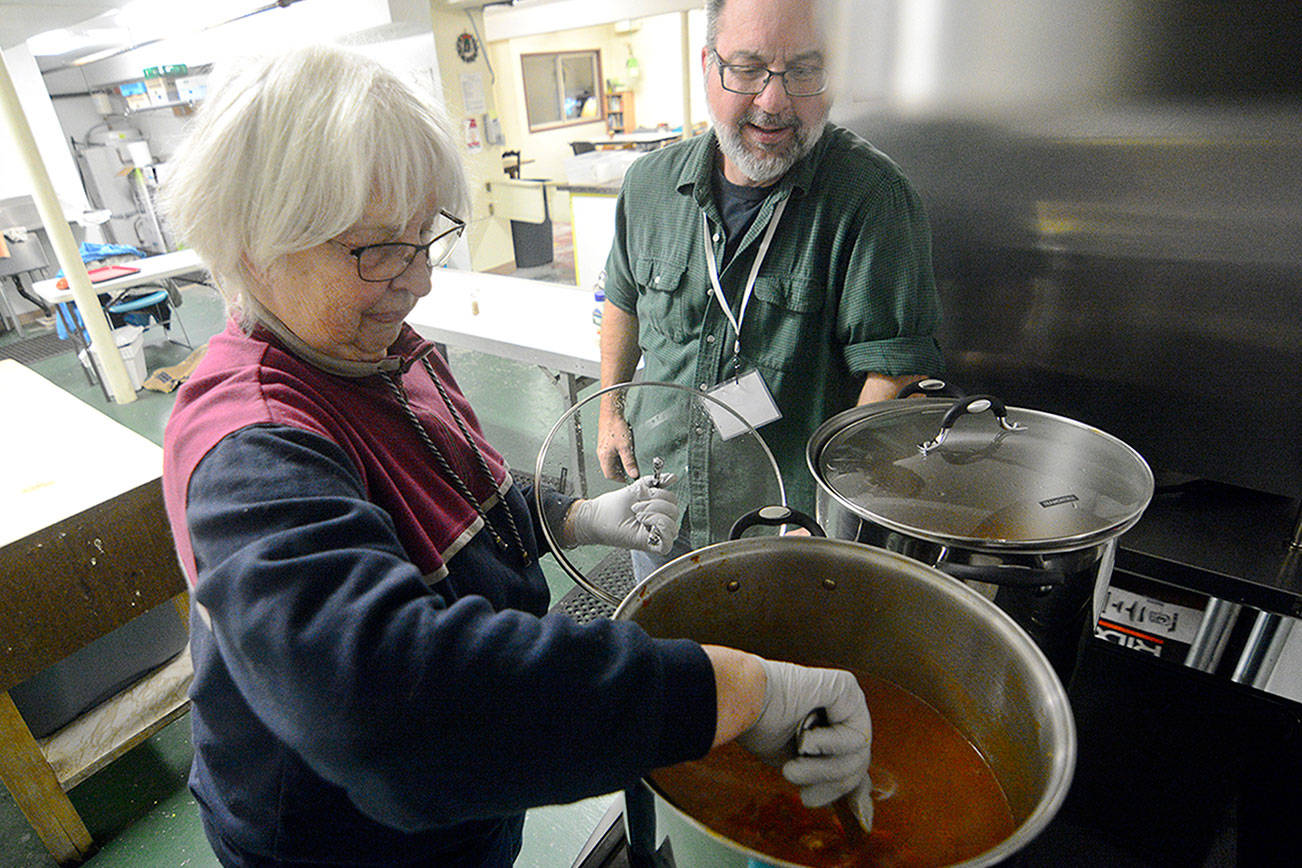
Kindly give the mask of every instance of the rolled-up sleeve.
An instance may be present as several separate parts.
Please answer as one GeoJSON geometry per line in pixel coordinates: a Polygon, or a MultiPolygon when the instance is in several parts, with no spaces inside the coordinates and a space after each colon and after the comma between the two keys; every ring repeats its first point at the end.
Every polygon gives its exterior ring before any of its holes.
{"type": "Polygon", "coordinates": [[[627,246],[628,242],[627,185],[624,186],[617,200],[615,216],[615,230],[611,247],[604,270],[604,292],[607,299],[618,308],[629,314],[636,315],[638,295],[637,286],[632,271],[627,246]]]}
{"type": "Polygon", "coordinates": [[[846,367],[855,374],[872,372],[893,376],[909,374],[940,374],[944,367],[943,356],[934,335],[940,320],[940,308],[931,261],[931,236],[924,205],[906,178],[897,175],[884,180],[880,194],[872,197],[860,219],[859,236],[849,256],[838,310],[837,331],[846,367]]]}

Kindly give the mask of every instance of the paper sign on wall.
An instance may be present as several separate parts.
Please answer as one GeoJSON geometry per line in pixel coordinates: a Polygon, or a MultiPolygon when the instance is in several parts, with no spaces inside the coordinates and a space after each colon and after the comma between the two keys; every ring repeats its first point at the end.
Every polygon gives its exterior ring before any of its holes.
{"type": "Polygon", "coordinates": [[[485,98],[485,94],[482,74],[477,72],[460,74],[464,109],[467,114],[478,114],[483,113],[487,110],[485,98]]]}

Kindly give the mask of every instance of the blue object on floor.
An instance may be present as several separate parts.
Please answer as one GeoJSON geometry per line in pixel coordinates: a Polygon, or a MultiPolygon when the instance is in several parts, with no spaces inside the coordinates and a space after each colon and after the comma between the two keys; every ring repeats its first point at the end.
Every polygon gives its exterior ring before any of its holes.
{"type": "Polygon", "coordinates": [[[107,308],[110,313],[126,313],[166,302],[170,295],[164,290],[157,291],[128,299],[111,305],[107,308]]]}
{"type": "MultiPolygon", "coordinates": [[[[135,296],[130,296],[106,307],[111,322],[117,323],[115,317],[121,317],[121,321],[131,325],[136,325],[146,329],[155,323],[161,326],[166,333],[172,322],[174,314],[170,294],[167,290],[161,289],[135,296]]],[[[185,339],[181,344],[187,347],[192,347],[183,323],[177,315],[176,320],[185,339]]]]}

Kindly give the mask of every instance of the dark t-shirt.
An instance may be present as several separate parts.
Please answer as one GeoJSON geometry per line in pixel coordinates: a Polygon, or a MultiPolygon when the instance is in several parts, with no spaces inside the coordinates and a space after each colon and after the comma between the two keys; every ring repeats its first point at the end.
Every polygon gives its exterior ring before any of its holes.
{"type": "Polygon", "coordinates": [[[716,202],[723,220],[727,239],[722,267],[731,260],[746,233],[772,188],[768,186],[758,187],[736,185],[727,180],[721,166],[716,166],[714,174],[714,186],[716,202]]]}

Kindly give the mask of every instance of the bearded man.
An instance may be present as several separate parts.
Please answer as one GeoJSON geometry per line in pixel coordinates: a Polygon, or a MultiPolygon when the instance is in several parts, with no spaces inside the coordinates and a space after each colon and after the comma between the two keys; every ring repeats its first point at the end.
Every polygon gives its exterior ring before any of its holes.
{"type": "MultiPolygon", "coordinates": [[[[644,380],[672,382],[718,395],[755,427],[777,460],[791,506],[813,513],[814,483],[805,463],[805,444],[820,422],[851,405],[894,397],[902,386],[942,371],[942,357],[934,336],[939,318],[927,221],[919,197],[895,164],[864,140],[829,121],[828,0],[706,0],[707,38],[701,56],[712,131],[646,155],[629,168],[618,201],[615,236],[607,263],[601,339],[603,387],[632,380],[639,358],[645,358],[644,380]]],[[[730,482],[723,491],[722,462],[709,460],[712,426],[663,424],[666,400],[640,388],[626,409],[619,390],[602,396],[597,450],[605,475],[616,480],[640,475],[635,453],[664,458],[666,468],[687,477],[677,490],[687,509],[677,553],[705,544],[738,515],[755,506],[730,482]]],[[[657,564],[634,562],[640,576],[657,564]]]]}

